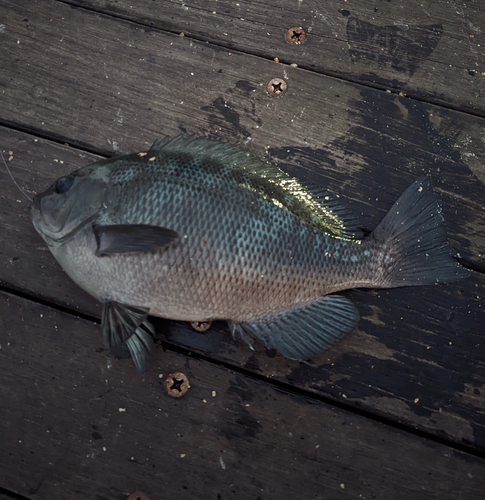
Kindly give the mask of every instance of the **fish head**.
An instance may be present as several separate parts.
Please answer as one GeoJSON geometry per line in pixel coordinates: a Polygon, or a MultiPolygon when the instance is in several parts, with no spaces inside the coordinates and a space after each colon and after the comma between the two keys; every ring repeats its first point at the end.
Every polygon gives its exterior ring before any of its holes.
{"type": "Polygon", "coordinates": [[[35,228],[49,246],[56,246],[71,240],[82,228],[99,217],[107,208],[106,194],[108,187],[109,173],[108,166],[96,163],[59,178],[45,191],[35,196],[31,208],[32,221],[35,228]]]}

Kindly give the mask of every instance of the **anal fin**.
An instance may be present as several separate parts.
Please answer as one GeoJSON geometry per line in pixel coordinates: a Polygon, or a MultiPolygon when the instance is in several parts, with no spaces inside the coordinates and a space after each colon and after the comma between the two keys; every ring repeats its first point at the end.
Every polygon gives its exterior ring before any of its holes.
{"type": "Polygon", "coordinates": [[[318,355],[327,349],[336,341],[352,330],[359,320],[359,314],[355,306],[349,299],[336,295],[329,295],[320,298],[313,302],[288,312],[283,312],[277,315],[265,318],[256,322],[233,324],[235,330],[259,339],[269,348],[274,348],[288,359],[303,360],[309,359],[318,355]]]}

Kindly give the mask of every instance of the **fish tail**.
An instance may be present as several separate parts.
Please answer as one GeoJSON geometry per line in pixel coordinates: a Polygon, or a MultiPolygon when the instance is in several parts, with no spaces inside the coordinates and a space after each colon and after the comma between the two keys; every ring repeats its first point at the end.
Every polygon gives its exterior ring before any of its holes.
{"type": "Polygon", "coordinates": [[[447,241],[444,220],[436,195],[432,188],[431,179],[427,176],[423,176],[415,181],[399,198],[385,217],[373,232],[373,240],[379,244],[380,266],[383,274],[377,280],[376,285],[385,288],[424,285],[453,282],[468,277],[470,273],[458,264],[447,241]]]}

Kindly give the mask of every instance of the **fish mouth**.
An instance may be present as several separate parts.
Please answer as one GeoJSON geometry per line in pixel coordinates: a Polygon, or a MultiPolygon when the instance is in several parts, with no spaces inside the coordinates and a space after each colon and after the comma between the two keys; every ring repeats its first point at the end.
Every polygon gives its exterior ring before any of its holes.
{"type": "Polygon", "coordinates": [[[37,210],[39,213],[41,209],[40,201],[42,197],[42,196],[38,194],[38,195],[35,196],[32,201],[31,210],[37,210]]]}

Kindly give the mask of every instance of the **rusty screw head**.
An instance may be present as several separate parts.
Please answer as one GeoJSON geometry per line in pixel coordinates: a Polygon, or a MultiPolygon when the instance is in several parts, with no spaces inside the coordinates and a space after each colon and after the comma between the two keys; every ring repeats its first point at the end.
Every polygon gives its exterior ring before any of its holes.
{"type": "Polygon", "coordinates": [[[285,35],[285,39],[287,43],[295,45],[303,44],[306,39],[306,34],[304,30],[300,27],[293,27],[288,30],[285,35]]]}
{"type": "Polygon", "coordinates": [[[150,500],[148,496],[144,493],[139,491],[132,493],[128,496],[127,500],[150,500]]]}
{"type": "Polygon", "coordinates": [[[210,321],[194,321],[190,322],[190,324],[196,331],[203,332],[207,330],[211,327],[212,323],[212,321],[208,320],[210,321]]]}
{"type": "Polygon", "coordinates": [[[267,85],[266,88],[267,92],[273,97],[276,97],[285,93],[287,89],[287,84],[285,80],[277,78],[273,78],[275,79],[270,80],[267,85]]]}
{"type": "Polygon", "coordinates": [[[177,398],[183,396],[190,388],[189,381],[186,375],[180,372],[176,372],[168,376],[165,382],[165,386],[167,391],[170,396],[177,398]]]}

